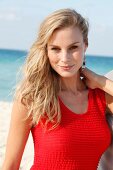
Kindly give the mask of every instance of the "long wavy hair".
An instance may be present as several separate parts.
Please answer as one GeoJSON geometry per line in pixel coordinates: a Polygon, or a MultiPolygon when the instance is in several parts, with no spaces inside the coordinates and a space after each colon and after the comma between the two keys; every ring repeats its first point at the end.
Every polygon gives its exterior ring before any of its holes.
{"type": "Polygon", "coordinates": [[[36,40],[32,46],[26,58],[25,64],[23,68],[24,72],[23,73],[23,79],[17,88],[16,93],[16,97],[20,99],[22,104],[24,104],[28,109],[28,118],[31,114],[32,116],[32,122],[34,126],[40,122],[46,128],[49,123],[53,126],[50,126],[49,130],[51,130],[58,126],[61,121],[61,114],[59,102],[58,98],[58,94],[60,90],[60,81],[59,76],[52,68],[49,61],[47,54],[47,45],[52,35],[56,29],[61,29],[72,26],[74,27],[78,27],[82,33],[84,42],[88,45],[88,27],[89,29],[88,21],[73,9],[61,9],[56,11],[47,17],[42,23],[39,30],[38,36],[36,40]]]}

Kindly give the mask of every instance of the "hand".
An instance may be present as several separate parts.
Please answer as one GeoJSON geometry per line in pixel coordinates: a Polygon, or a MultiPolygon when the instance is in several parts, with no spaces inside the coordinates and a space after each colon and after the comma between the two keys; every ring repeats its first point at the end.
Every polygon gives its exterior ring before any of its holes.
{"type": "Polygon", "coordinates": [[[85,68],[82,72],[81,70],[81,75],[84,77],[83,80],[88,87],[92,89],[98,88],[100,79],[101,77],[101,75],[99,75],[92,71],[87,68],[85,68]]]}

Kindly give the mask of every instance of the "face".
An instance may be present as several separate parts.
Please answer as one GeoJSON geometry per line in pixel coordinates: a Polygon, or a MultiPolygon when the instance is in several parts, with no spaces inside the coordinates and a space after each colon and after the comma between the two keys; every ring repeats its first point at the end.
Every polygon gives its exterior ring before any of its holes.
{"type": "Polygon", "coordinates": [[[78,73],[81,66],[82,66],[85,52],[87,47],[83,40],[83,36],[81,32],[78,27],[70,27],[66,28],[58,30],[55,31],[49,41],[47,46],[48,56],[51,66],[61,77],[70,77],[74,76],[78,73]]]}

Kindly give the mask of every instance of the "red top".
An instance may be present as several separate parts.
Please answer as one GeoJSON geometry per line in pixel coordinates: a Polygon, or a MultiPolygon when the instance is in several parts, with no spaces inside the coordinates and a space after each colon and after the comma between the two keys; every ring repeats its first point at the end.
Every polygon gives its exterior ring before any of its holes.
{"type": "Polygon", "coordinates": [[[52,131],[48,132],[44,132],[44,130],[39,123],[31,130],[33,138],[34,144],[34,163],[30,170],[96,170],[101,156],[106,149],[107,149],[111,142],[111,134],[110,130],[106,121],[105,113],[106,105],[105,98],[105,94],[102,90],[98,89],[93,90],[89,88],[88,99],[88,108],[87,112],[82,114],[78,114],[74,113],[65,106],[61,100],[59,100],[61,109],[62,119],[60,124],[57,128],[52,131]]]}

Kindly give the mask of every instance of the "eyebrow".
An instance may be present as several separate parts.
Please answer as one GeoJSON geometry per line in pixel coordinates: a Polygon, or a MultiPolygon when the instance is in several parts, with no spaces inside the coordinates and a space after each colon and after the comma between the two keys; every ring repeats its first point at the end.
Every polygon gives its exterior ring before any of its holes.
{"type": "MultiPolygon", "coordinates": [[[[80,42],[76,42],[72,43],[69,45],[67,46],[69,47],[76,44],[80,44],[80,42]]],[[[51,44],[47,46],[54,47],[59,47],[59,46],[54,44],[51,44]]]]}

